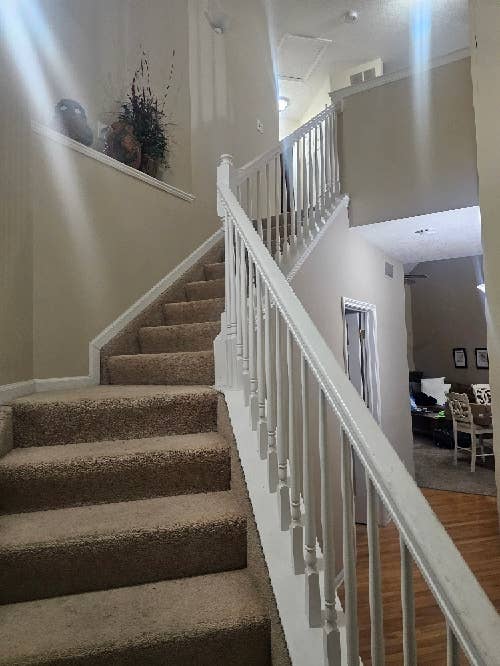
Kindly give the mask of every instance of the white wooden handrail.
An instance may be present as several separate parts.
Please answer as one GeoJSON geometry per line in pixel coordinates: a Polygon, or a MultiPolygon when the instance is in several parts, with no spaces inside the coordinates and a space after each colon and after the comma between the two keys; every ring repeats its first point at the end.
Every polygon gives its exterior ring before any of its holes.
{"type": "MultiPolygon", "coordinates": [[[[294,418],[289,418],[295,399],[291,394],[297,378],[290,345],[292,339],[302,358],[301,406],[308,409],[307,371],[313,376],[320,392],[320,452],[325,456],[324,409],[331,409],[340,423],[343,434],[343,448],[344,564],[347,608],[347,663],[351,666],[358,663],[359,657],[356,605],[356,574],[351,456],[354,451],[364,467],[368,481],[368,524],[371,562],[370,593],[374,605],[372,623],[372,651],[373,664],[383,664],[383,648],[380,644],[383,606],[380,585],[377,512],[372,508],[377,495],[387,508],[399,532],[402,546],[403,614],[407,621],[404,627],[405,664],[414,664],[413,596],[411,559],[416,562],[445,617],[449,633],[449,665],[458,664],[455,646],[457,640],[472,665],[485,666],[500,663],[500,621],[499,616],[398,456],[351,383],[284,276],[283,266],[269,251],[269,238],[274,227],[267,225],[267,239],[263,235],[259,208],[262,191],[257,188],[256,201],[243,193],[230,157],[224,155],[218,170],[218,212],[224,221],[226,237],[226,343],[229,383],[236,387],[247,381],[237,363],[242,337],[240,331],[243,325],[255,342],[249,347],[256,356],[248,362],[258,370],[253,391],[260,398],[248,402],[252,410],[259,410],[251,418],[254,428],[258,428],[261,455],[268,457],[268,484],[270,493],[279,488],[281,519],[277,529],[290,529],[292,537],[293,574],[304,572],[304,554],[306,563],[307,597],[306,621],[313,627],[319,620],[321,603],[311,539],[315,540],[313,516],[307,516],[307,506],[314,506],[316,497],[311,499],[307,494],[321,492],[310,484],[305,487],[305,535],[297,518],[297,441],[301,446],[307,475],[308,433],[301,430],[287,432],[289,479],[278,473],[278,467],[283,470],[281,429],[294,427],[294,418]],[[288,376],[288,396],[276,388],[276,377],[281,387],[288,376]],[[278,337],[273,341],[273,325],[278,337]]],[[[330,595],[325,601],[325,662],[330,666],[340,664],[338,630],[331,597],[331,582],[335,577],[334,565],[332,525],[323,524],[323,542],[328,549],[325,565],[326,592],[330,595]]],[[[281,222],[287,227],[289,211],[274,206],[276,234],[281,222]]],[[[330,497],[332,481],[323,468],[321,498],[330,497]]],[[[326,182],[324,167],[312,164],[308,167],[318,183],[326,182]]],[[[304,163],[299,160],[298,178],[294,182],[294,199],[304,163]]],[[[303,198],[294,212],[307,208],[303,198]]],[[[328,516],[328,507],[322,506],[322,516],[328,516]]],[[[262,163],[258,160],[254,166],[258,173],[262,163]]],[[[268,201],[271,195],[269,184],[265,193],[268,201]]],[[[313,145],[309,142],[299,157],[313,145]]]]}

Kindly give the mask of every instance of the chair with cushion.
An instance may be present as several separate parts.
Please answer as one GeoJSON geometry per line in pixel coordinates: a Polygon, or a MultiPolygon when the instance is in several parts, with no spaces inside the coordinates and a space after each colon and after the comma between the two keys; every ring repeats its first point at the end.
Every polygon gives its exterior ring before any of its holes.
{"type": "Polygon", "coordinates": [[[484,445],[492,446],[493,429],[489,426],[483,426],[475,423],[473,414],[467,394],[449,393],[448,398],[453,421],[453,428],[455,448],[454,449],[454,464],[457,465],[458,455],[458,449],[469,451],[469,449],[458,445],[458,432],[464,432],[469,434],[471,439],[471,472],[475,472],[476,457],[478,442],[479,441],[480,456],[484,462],[485,457],[495,455],[492,453],[484,453],[484,445]],[[490,438],[486,444],[484,439],[486,437],[490,438]]]}
{"type": "Polygon", "coordinates": [[[491,405],[491,391],[490,384],[472,384],[472,388],[474,395],[475,403],[483,405],[491,405]]]}

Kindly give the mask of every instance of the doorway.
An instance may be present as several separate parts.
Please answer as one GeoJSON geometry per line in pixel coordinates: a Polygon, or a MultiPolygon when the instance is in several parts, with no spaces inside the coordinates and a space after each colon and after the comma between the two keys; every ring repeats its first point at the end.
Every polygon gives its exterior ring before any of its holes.
{"type": "MultiPolygon", "coordinates": [[[[377,345],[377,332],[376,309],[374,305],[343,297],[342,302],[344,329],[344,355],[345,369],[349,378],[377,422],[380,424],[380,390],[377,345]]],[[[353,477],[355,493],[355,510],[356,522],[366,523],[366,488],[364,467],[354,455],[353,477]]]]}

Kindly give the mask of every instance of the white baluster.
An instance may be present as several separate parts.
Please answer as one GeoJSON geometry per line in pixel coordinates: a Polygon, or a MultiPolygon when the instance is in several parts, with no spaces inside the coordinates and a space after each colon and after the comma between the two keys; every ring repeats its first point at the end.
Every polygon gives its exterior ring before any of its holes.
{"type": "Polygon", "coordinates": [[[334,108],[332,111],[333,133],[332,131],[333,139],[333,153],[334,175],[335,181],[334,188],[335,196],[338,196],[340,193],[340,171],[339,167],[338,146],[338,130],[337,113],[334,108]]]}
{"type": "Polygon", "coordinates": [[[379,542],[378,513],[378,497],[374,486],[368,474],[366,474],[367,502],[367,527],[369,558],[369,596],[371,627],[371,654],[373,666],[383,666],[385,662],[383,619],[382,588],[379,542]]]}
{"type": "Polygon", "coordinates": [[[246,257],[246,250],[243,238],[240,237],[240,292],[242,343],[242,384],[244,395],[244,402],[247,407],[249,404],[250,387],[249,374],[249,340],[248,317],[248,306],[247,289],[248,283],[246,257]]]}
{"type": "Polygon", "coordinates": [[[275,359],[273,353],[273,334],[275,329],[273,325],[274,311],[271,305],[268,287],[264,285],[265,319],[265,368],[266,374],[267,414],[267,428],[268,432],[267,447],[268,473],[268,486],[271,493],[276,492],[278,483],[278,464],[276,446],[276,390],[274,374],[275,359]]]}
{"type": "Polygon", "coordinates": [[[343,511],[343,549],[344,571],[345,607],[346,623],[347,659],[347,666],[359,666],[359,643],[357,609],[356,555],[355,544],[354,519],[354,501],[352,471],[352,457],[351,446],[347,434],[342,430],[342,475],[341,479],[343,511]]]}
{"type": "Polygon", "coordinates": [[[404,666],[417,666],[416,636],[415,631],[415,612],[413,582],[413,564],[411,556],[405,543],[401,535],[400,536],[401,568],[401,592],[403,623],[403,642],[404,666]]]}
{"type": "Polygon", "coordinates": [[[281,203],[281,194],[280,190],[281,182],[280,160],[279,154],[274,158],[275,167],[274,171],[275,177],[275,223],[276,227],[275,236],[276,249],[275,254],[275,259],[279,266],[281,263],[281,232],[280,227],[281,217],[280,213],[281,203]]]}
{"type": "Polygon", "coordinates": [[[306,135],[304,135],[302,148],[303,150],[302,156],[303,164],[303,179],[302,183],[303,195],[303,242],[307,245],[310,239],[309,236],[309,173],[307,157],[306,135]]]}
{"type": "Polygon", "coordinates": [[[261,189],[261,173],[259,169],[256,175],[256,205],[257,227],[257,231],[262,241],[263,241],[263,230],[261,210],[261,198],[262,194],[261,189]]]}
{"type": "Polygon", "coordinates": [[[334,540],[334,515],[335,499],[333,493],[332,471],[333,467],[330,448],[327,443],[326,430],[326,400],[322,389],[320,387],[319,394],[318,434],[321,470],[321,517],[323,537],[324,582],[325,614],[323,628],[323,641],[326,666],[339,666],[341,662],[340,634],[337,622],[336,601],[336,589],[335,585],[336,573],[335,547],[334,540]]]}
{"type": "Polygon", "coordinates": [[[265,460],[267,456],[267,424],[265,406],[266,389],[265,380],[265,360],[264,337],[263,312],[262,293],[263,286],[259,271],[256,266],[256,306],[257,328],[257,379],[258,401],[258,422],[257,427],[259,454],[262,460],[265,460]]]}
{"type": "Polygon", "coordinates": [[[332,198],[332,173],[331,150],[331,115],[329,111],[325,119],[325,167],[326,189],[326,207],[330,210],[332,198]]]}
{"type": "Polygon", "coordinates": [[[271,193],[270,170],[270,166],[269,161],[266,165],[266,201],[267,217],[267,247],[270,254],[272,254],[272,249],[271,242],[272,244],[271,231],[271,212],[272,208],[271,203],[271,193]]]}
{"type": "Polygon", "coordinates": [[[447,629],[447,666],[459,666],[460,662],[460,656],[459,645],[451,627],[447,621],[446,627],[447,629]]]}
{"type": "Polygon", "coordinates": [[[250,406],[250,423],[253,430],[257,428],[258,409],[257,390],[257,367],[256,344],[255,313],[254,265],[254,263],[250,255],[248,253],[248,297],[249,311],[248,324],[249,346],[249,378],[250,398],[249,402],[250,406]]]}
{"type": "Polygon", "coordinates": [[[237,325],[236,321],[237,313],[236,265],[235,256],[236,241],[234,225],[232,219],[228,220],[229,237],[228,242],[229,249],[228,259],[230,279],[230,288],[231,292],[230,303],[230,333],[229,342],[231,370],[231,375],[232,381],[231,386],[234,388],[238,387],[236,342],[237,336],[237,325]]]}
{"type": "Polygon", "coordinates": [[[291,211],[291,216],[290,220],[291,224],[290,235],[290,253],[296,245],[297,241],[297,179],[298,175],[297,162],[294,151],[298,151],[298,143],[296,142],[291,146],[289,167],[290,173],[289,183],[290,190],[289,194],[291,211]]]}
{"type": "Polygon", "coordinates": [[[290,532],[293,570],[295,574],[303,574],[305,569],[303,551],[303,529],[301,521],[300,492],[300,472],[299,437],[295,425],[295,406],[294,401],[295,397],[292,335],[287,325],[287,366],[289,411],[288,409],[289,425],[289,445],[291,512],[290,532]]]}
{"type": "Polygon", "coordinates": [[[320,198],[321,194],[320,171],[320,155],[318,151],[319,145],[319,126],[316,125],[314,133],[314,152],[315,156],[314,160],[315,170],[315,195],[314,199],[315,203],[315,219],[316,229],[315,234],[321,225],[321,215],[320,198]]]}
{"type": "Polygon", "coordinates": [[[227,210],[224,210],[224,217],[225,239],[225,323],[226,329],[225,333],[226,363],[226,387],[232,387],[233,383],[233,363],[231,343],[232,332],[231,325],[231,285],[232,275],[230,267],[230,227],[230,219],[227,210]]]}
{"type": "Polygon", "coordinates": [[[304,153],[303,146],[300,144],[304,142],[304,137],[298,139],[297,144],[297,212],[296,225],[298,226],[297,233],[297,245],[303,246],[304,242],[304,208],[305,210],[304,201],[304,191],[303,178],[304,170],[302,161],[304,153]]]}
{"type": "Polygon", "coordinates": [[[286,431],[285,420],[287,416],[287,406],[285,403],[285,392],[283,384],[283,360],[281,314],[276,309],[276,347],[275,351],[276,361],[276,404],[277,408],[276,435],[276,441],[278,461],[278,506],[280,522],[280,529],[284,531],[288,530],[290,525],[290,501],[288,484],[286,439],[286,431]]]}
{"type": "Polygon", "coordinates": [[[308,366],[305,358],[302,354],[301,362],[302,420],[303,428],[302,432],[303,452],[303,492],[305,523],[304,538],[305,582],[306,612],[310,627],[321,627],[321,603],[319,587],[319,576],[317,568],[316,544],[315,502],[314,491],[315,485],[313,479],[313,471],[311,462],[311,446],[309,434],[309,399],[308,366]]]}
{"type": "Polygon", "coordinates": [[[321,214],[326,221],[326,203],[325,199],[326,181],[326,175],[325,144],[325,140],[324,131],[326,126],[326,122],[322,121],[320,125],[320,151],[321,161],[320,194],[319,198],[321,214]]]}
{"type": "Polygon", "coordinates": [[[308,151],[309,165],[308,171],[309,193],[309,231],[308,241],[309,243],[313,236],[313,230],[315,222],[314,199],[314,168],[313,151],[312,147],[313,143],[313,131],[311,128],[308,133],[308,151]]]}
{"type": "Polygon", "coordinates": [[[235,272],[236,292],[235,296],[236,300],[236,387],[241,388],[242,384],[241,379],[242,375],[243,357],[242,317],[241,296],[241,248],[242,240],[238,232],[235,227],[235,272]]]}
{"type": "Polygon", "coordinates": [[[251,185],[250,178],[249,176],[246,180],[246,188],[247,210],[247,215],[250,220],[252,220],[253,216],[253,209],[251,195],[251,185]]]}
{"type": "Polygon", "coordinates": [[[288,226],[291,213],[289,211],[288,201],[290,197],[290,191],[288,186],[287,188],[287,174],[289,174],[288,154],[285,148],[281,155],[282,185],[282,204],[281,208],[283,215],[284,226],[283,233],[283,250],[282,254],[285,259],[288,259],[289,251],[288,226]]]}

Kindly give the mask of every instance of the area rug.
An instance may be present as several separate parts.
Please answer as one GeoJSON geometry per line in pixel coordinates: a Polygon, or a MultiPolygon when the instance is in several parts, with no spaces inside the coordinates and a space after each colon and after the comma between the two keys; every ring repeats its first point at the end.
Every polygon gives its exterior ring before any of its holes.
{"type": "Polygon", "coordinates": [[[470,473],[470,455],[459,451],[457,467],[453,463],[453,450],[437,448],[428,438],[415,436],[414,444],[415,481],[419,487],[463,493],[493,496],[497,494],[496,489],[493,457],[485,458],[484,464],[478,456],[476,463],[476,472],[470,473]]]}

